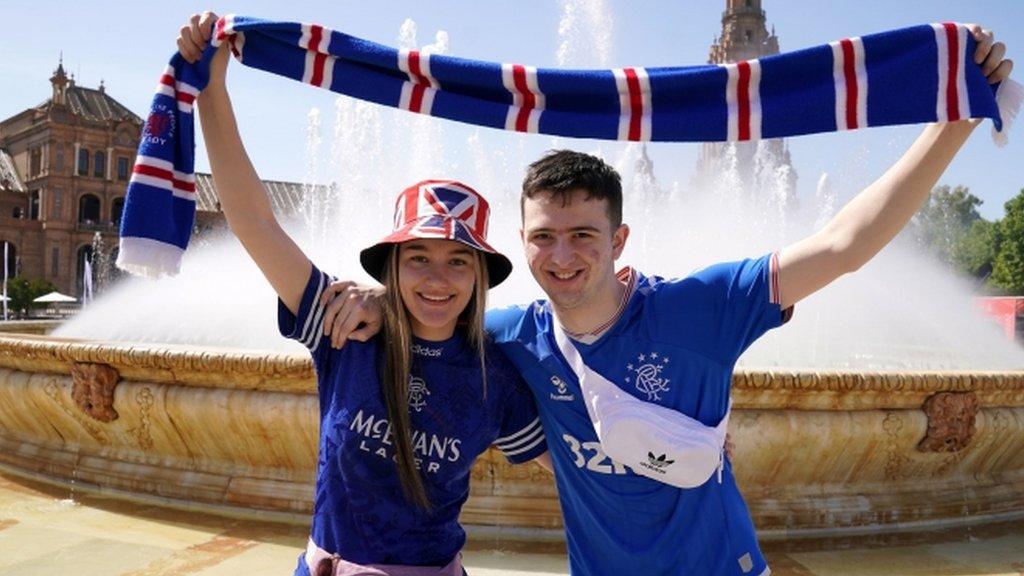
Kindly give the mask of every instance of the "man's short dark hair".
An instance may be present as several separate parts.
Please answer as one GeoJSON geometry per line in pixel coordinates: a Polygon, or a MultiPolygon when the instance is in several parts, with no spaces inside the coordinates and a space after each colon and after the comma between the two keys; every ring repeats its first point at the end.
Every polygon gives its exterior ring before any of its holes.
{"type": "Polygon", "coordinates": [[[521,203],[521,218],[526,199],[533,199],[537,194],[544,193],[561,200],[563,207],[571,201],[572,193],[578,190],[587,192],[586,200],[603,199],[607,201],[607,213],[613,232],[622,224],[622,192],[620,176],[614,168],[595,156],[570,150],[552,150],[529,166],[522,188],[521,203]]]}

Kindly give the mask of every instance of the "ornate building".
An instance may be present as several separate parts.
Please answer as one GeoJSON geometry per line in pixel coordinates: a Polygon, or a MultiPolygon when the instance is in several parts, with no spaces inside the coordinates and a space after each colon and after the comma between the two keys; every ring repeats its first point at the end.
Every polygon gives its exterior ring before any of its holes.
{"type": "Polygon", "coordinates": [[[115,238],[142,125],[140,118],[107,94],[102,82],[97,90],[80,86],[67,76],[61,63],[50,79],[53,94],[45,102],[0,122],[0,163],[3,176],[0,185],[0,241],[10,242],[10,268],[29,278],[44,278],[55,284],[60,292],[78,294],[82,267],[91,252],[91,245],[96,232],[115,238]]]}
{"type": "MultiPolygon", "coordinates": [[[[78,297],[81,293],[85,261],[92,257],[94,235],[98,232],[103,236],[103,244],[111,248],[110,263],[116,258],[119,226],[126,188],[130,178],[143,126],[142,119],[107,94],[103,83],[96,89],[77,86],[60,63],[50,80],[53,95],[43,103],[0,122],[0,259],[5,241],[9,244],[8,269],[11,277],[18,275],[49,280],[62,292],[78,297]]],[[[210,176],[198,173],[196,230],[202,230],[224,224],[224,220],[210,176]]],[[[280,214],[294,211],[302,195],[302,185],[286,182],[265,182],[272,204],[280,214]]]]}
{"type": "MultiPolygon", "coordinates": [[[[702,145],[694,183],[699,186],[704,184],[720,170],[729,169],[733,161],[732,151],[735,150],[735,167],[746,190],[756,191],[758,179],[757,170],[766,166],[782,175],[788,189],[786,195],[789,202],[794,202],[797,176],[792,166],[788,147],[783,139],[762,140],[760,157],[756,158],[759,146],[758,142],[746,142],[733,144],[707,143],[702,145]]],[[[726,9],[722,14],[722,32],[710,47],[708,64],[725,64],[779,53],[779,44],[773,28],[769,33],[766,23],[766,14],[761,5],[761,0],[726,0],[726,9]]]]}

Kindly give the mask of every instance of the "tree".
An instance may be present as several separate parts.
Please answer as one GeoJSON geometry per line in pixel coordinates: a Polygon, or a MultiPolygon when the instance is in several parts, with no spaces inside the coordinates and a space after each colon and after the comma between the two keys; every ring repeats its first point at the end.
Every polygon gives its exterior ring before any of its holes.
{"type": "Polygon", "coordinates": [[[959,185],[952,189],[947,185],[935,187],[928,201],[912,219],[912,231],[919,244],[931,250],[942,260],[951,264],[955,263],[954,249],[968,233],[974,223],[982,219],[977,209],[984,201],[969,192],[967,187],[959,185]]]}
{"type": "Polygon", "coordinates": [[[967,230],[952,247],[951,254],[951,259],[956,268],[980,280],[986,280],[991,276],[995,259],[999,246],[998,224],[982,219],[974,221],[967,230]]]}
{"type": "Polygon", "coordinates": [[[1013,294],[1024,295],[1024,188],[1017,195],[1005,204],[1005,216],[997,223],[998,247],[993,263],[991,282],[996,286],[1013,294]]]}
{"type": "Polygon", "coordinates": [[[8,281],[8,296],[10,299],[8,306],[9,310],[13,311],[15,315],[20,315],[21,310],[28,310],[39,306],[32,302],[35,298],[56,290],[56,287],[48,281],[43,279],[28,279],[19,276],[8,281]]]}

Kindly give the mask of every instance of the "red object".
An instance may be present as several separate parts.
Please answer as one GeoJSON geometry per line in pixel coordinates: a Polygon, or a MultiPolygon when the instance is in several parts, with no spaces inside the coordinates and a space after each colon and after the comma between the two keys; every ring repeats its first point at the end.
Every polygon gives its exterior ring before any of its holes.
{"type": "Polygon", "coordinates": [[[947,113],[948,121],[952,122],[960,119],[960,112],[957,83],[958,79],[958,62],[960,53],[959,42],[959,33],[956,23],[943,23],[946,32],[948,45],[948,53],[947,58],[949,70],[946,88],[947,94],[947,113]]]}
{"type": "Polygon", "coordinates": [[[847,91],[846,92],[846,120],[848,129],[855,129],[859,127],[857,123],[858,99],[858,90],[856,70],[856,62],[853,43],[850,39],[845,39],[840,42],[843,53],[844,69],[844,73],[847,91]]]}
{"type": "Polygon", "coordinates": [[[640,82],[634,68],[623,68],[627,82],[630,98],[630,123],[628,137],[629,141],[639,141],[641,138],[641,126],[643,110],[643,97],[641,90],[640,82]]]}
{"type": "Polygon", "coordinates": [[[1018,325],[1024,333],[1024,297],[984,297],[976,298],[974,302],[979,309],[999,323],[1002,327],[1008,339],[1012,340],[1018,335],[1018,325]]]}
{"type": "Polygon", "coordinates": [[[537,107],[537,99],[535,94],[530,90],[527,78],[527,72],[525,66],[517,64],[513,66],[513,79],[515,88],[522,100],[521,107],[517,115],[515,126],[515,131],[526,132],[529,130],[529,119],[532,112],[537,107]]]}
{"type": "Polygon", "coordinates": [[[745,141],[751,139],[751,129],[750,125],[751,117],[751,110],[749,92],[749,87],[751,76],[750,62],[744,61],[737,62],[738,72],[737,95],[738,115],[739,119],[738,130],[738,140],[745,141]]]}

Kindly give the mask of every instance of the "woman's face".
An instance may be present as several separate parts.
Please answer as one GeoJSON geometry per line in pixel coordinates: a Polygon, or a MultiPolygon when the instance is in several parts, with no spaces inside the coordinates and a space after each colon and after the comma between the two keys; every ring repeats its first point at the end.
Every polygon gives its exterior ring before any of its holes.
{"type": "Polygon", "coordinates": [[[453,335],[459,316],[467,306],[473,294],[478,265],[475,250],[455,241],[437,239],[433,240],[418,240],[402,243],[399,248],[399,291],[410,316],[413,334],[420,338],[437,341],[447,339],[453,335]]]}

